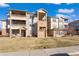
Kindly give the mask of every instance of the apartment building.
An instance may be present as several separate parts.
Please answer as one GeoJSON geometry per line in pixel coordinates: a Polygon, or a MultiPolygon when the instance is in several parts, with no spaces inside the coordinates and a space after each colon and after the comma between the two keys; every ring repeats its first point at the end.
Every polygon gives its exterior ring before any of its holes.
{"type": "Polygon", "coordinates": [[[23,37],[27,37],[30,36],[28,37],[32,36],[31,31],[32,18],[32,14],[25,11],[19,10],[10,10],[8,19],[9,23],[8,25],[9,31],[9,35],[10,37],[15,36],[23,37]]]}
{"type": "Polygon", "coordinates": [[[48,26],[47,30],[48,36],[59,37],[63,36],[67,33],[68,25],[68,19],[61,17],[57,18],[59,17],[48,17],[47,22],[47,28],[48,26]]]}
{"type": "Polygon", "coordinates": [[[34,37],[43,38],[49,36],[54,36],[52,37],[59,36],[64,36],[65,32],[66,34],[66,30],[68,27],[68,19],[63,17],[58,17],[60,18],[54,17],[48,17],[47,15],[47,11],[44,9],[40,9],[35,12],[37,13],[30,13],[26,11],[18,10],[10,10],[9,14],[7,15],[9,16],[8,19],[8,27],[9,31],[8,32],[10,37],[15,37],[13,36],[18,37],[34,37]]]}
{"type": "Polygon", "coordinates": [[[7,26],[6,28],[7,24],[7,21],[5,20],[0,20],[0,36],[7,36],[7,26]]]}
{"type": "Polygon", "coordinates": [[[42,38],[47,37],[47,14],[46,10],[42,9],[41,9],[37,10],[38,11],[34,14],[33,23],[33,28],[32,26],[33,30],[32,28],[33,32],[33,35],[39,38],[42,38]]]}
{"type": "Polygon", "coordinates": [[[9,33],[10,38],[11,37],[15,36],[24,37],[29,37],[33,36],[40,37],[47,37],[47,13],[44,9],[40,9],[35,12],[37,13],[32,14],[34,13],[29,13],[25,11],[19,10],[10,10],[9,14],[8,17],[9,15],[8,19],[9,25],[8,23],[9,33]]]}

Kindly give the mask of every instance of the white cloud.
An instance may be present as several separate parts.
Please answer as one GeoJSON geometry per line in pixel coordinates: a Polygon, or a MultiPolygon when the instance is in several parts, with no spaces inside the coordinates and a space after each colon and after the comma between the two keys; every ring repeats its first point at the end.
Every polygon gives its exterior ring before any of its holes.
{"type": "Polygon", "coordinates": [[[49,4],[60,5],[62,3],[47,3],[49,4]]]}
{"type": "Polygon", "coordinates": [[[71,5],[73,3],[66,3],[66,5],[71,5]]]}
{"type": "Polygon", "coordinates": [[[70,16],[61,14],[56,14],[56,17],[61,17],[70,18],[70,16]]]}
{"type": "Polygon", "coordinates": [[[60,5],[62,3],[51,3],[53,4],[60,5]]]}
{"type": "Polygon", "coordinates": [[[63,13],[73,13],[74,11],[74,9],[59,9],[58,12],[63,13]]]}
{"type": "Polygon", "coordinates": [[[0,3],[0,7],[10,7],[10,5],[5,3],[0,3]]]}

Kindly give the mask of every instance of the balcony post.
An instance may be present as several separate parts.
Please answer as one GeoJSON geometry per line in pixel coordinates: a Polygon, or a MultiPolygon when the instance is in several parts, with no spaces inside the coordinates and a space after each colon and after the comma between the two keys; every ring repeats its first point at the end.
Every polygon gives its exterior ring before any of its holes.
{"type": "Polygon", "coordinates": [[[21,27],[19,30],[20,38],[21,36],[21,27]]]}
{"type": "Polygon", "coordinates": [[[12,28],[11,30],[12,23],[11,14],[11,10],[10,12],[10,20],[9,18],[10,24],[10,30],[9,31],[10,35],[9,35],[11,39],[12,35],[12,28]]]}

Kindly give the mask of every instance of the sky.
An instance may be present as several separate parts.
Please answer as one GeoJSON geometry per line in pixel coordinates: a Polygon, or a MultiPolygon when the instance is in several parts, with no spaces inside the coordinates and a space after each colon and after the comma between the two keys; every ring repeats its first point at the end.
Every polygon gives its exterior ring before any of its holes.
{"type": "Polygon", "coordinates": [[[38,9],[42,8],[46,10],[47,12],[48,17],[49,16],[53,16],[56,17],[54,16],[58,17],[62,17],[60,16],[65,17],[66,17],[71,21],[78,20],[79,18],[79,4],[77,3],[0,3],[0,20],[6,20],[7,19],[7,15],[9,11],[9,9],[11,9],[24,10],[29,12],[33,12],[33,13],[37,11],[38,9]]]}

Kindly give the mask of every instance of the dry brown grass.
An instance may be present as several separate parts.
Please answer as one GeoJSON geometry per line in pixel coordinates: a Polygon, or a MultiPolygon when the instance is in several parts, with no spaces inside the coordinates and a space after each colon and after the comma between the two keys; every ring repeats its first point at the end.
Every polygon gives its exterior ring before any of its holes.
{"type": "Polygon", "coordinates": [[[5,52],[16,51],[25,50],[38,49],[50,48],[61,47],[70,46],[79,45],[79,37],[77,36],[72,36],[74,37],[69,37],[55,38],[14,38],[4,37],[0,37],[0,52],[5,52]]]}

